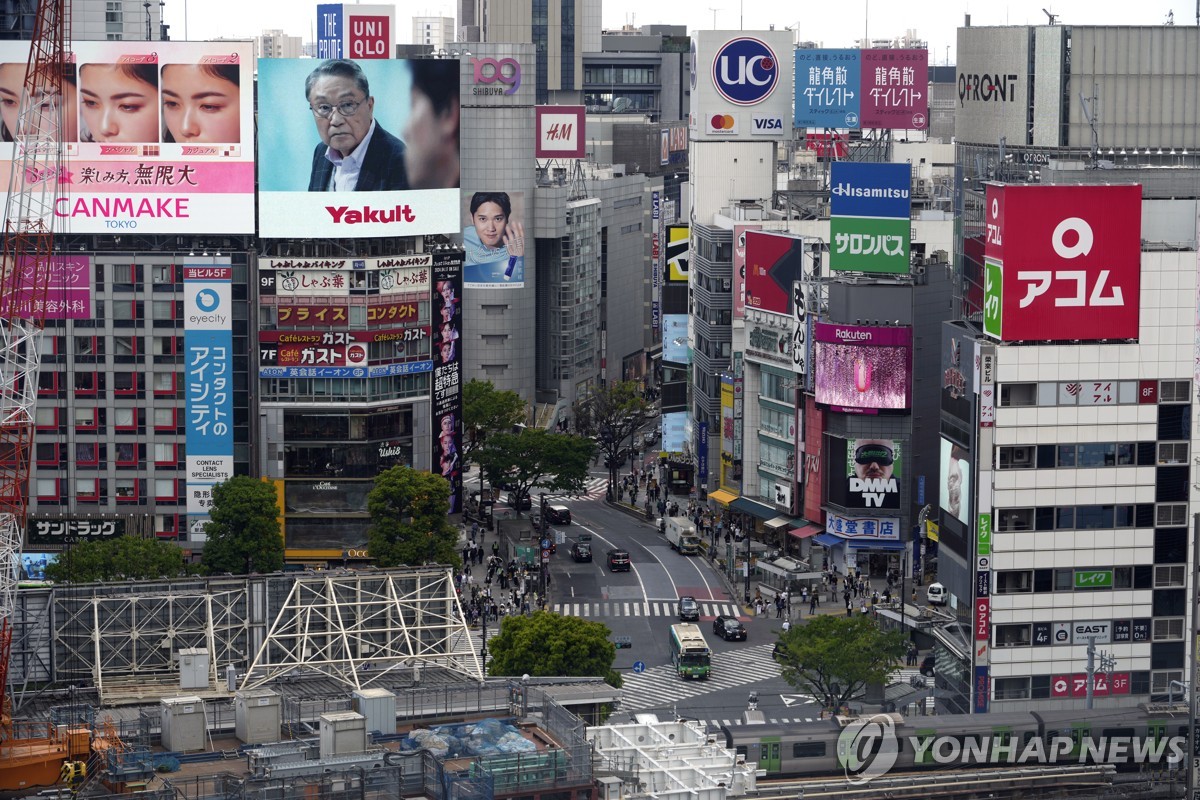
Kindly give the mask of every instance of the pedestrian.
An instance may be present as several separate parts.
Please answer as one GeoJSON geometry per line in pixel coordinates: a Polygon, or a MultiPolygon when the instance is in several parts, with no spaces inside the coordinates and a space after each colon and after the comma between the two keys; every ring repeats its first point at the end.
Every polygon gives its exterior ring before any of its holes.
{"type": "Polygon", "coordinates": [[[809,611],[810,615],[814,615],[816,610],[817,605],[818,601],[817,596],[815,592],[810,601],[809,606],[809,611]]]}
{"type": "Polygon", "coordinates": [[[784,620],[782,626],[782,630],[785,635],[789,631],[791,626],[789,620],[784,620]]]}

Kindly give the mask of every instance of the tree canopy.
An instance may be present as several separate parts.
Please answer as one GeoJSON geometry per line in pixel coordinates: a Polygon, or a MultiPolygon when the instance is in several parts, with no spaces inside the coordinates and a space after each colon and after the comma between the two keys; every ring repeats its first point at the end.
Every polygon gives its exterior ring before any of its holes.
{"type": "Polygon", "coordinates": [[[397,466],[380,473],[366,500],[371,521],[368,536],[369,554],[379,567],[412,566],[434,563],[457,565],[460,560],[457,554],[457,532],[448,520],[450,483],[441,476],[403,466],[397,466]]]}
{"type": "Polygon", "coordinates": [[[852,617],[833,615],[816,616],[780,635],[780,647],[776,657],[781,666],[781,676],[789,684],[825,703],[832,698],[833,704],[839,706],[863,693],[868,684],[885,682],[907,650],[907,637],[900,631],[884,632],[870,616],[855,613],[852,617]]]}
{"type": "Polygon", "coordinates": [[[522,422],[526,416],[525,403],[517,392],[504,390],[497,390],[492,382],[474,379],[463,386],[463,408],[462,412],[464,439],[463,455],[464,461],[473,462],[475,452],[486,444],[487,438],[496,433],[510,433],[514,426],[522,422]]]}
{"type": "Polygon", "coordinates": [[[99,581],[132,580],[143,581],[177,577],[190,574],[193,570],[186,564],[183,549],[176,543],[158,539],[128,535],[99,540],[87,540],[72,545],[45,568],[46,579],[57,583],[66,582],[82,583],[99,581]]]}
{"type": "Polygon", "coordinates": [[[488,673],[494,676],[554,676],[601,677],[612,686],[620,688],[623,682],[619,673],[611,668],[617,651],[609,638],[611,631],[604,623],[539,610],[530,616],[512,615],[504,618],[499,634],[488,641],[491,658],[488,673]]]}
{"type": "Polygon", "coordinates": [[[267,573],[281,571],[284,561],[284,544],[278,521],[280,514],[274,486],[249,476],[236,476],[212,488],[213,504],[210,510],[211,521],[204,526],[207,537],[202,554],[203,569],[209,574],[233,573],[237,574],[267,573]]]}
{"type": "Polygon", "coordinates": [[[615,480],[617,456],[633,435],[646,421],[650,405],[644,398],[637,381],[619,381],[609,385],[595,388],[590,394],[574,404],[573,411],[577,429],[586,436],[594,437],[609,469],[611,478],[615,480]]]}
{"type": "Polygon", "coordinates": [[[541,486],[555,493],[583,491],[589,465],[595,454],[595,443],[584,437],[535,429],[526,429],[517,434],[504,433],[494,434],[488,441],[487,446],[477,453],[476,458],[489,482],[495,485],[507,484],[515,496],[517,509],[534,486],[541,486]]]}

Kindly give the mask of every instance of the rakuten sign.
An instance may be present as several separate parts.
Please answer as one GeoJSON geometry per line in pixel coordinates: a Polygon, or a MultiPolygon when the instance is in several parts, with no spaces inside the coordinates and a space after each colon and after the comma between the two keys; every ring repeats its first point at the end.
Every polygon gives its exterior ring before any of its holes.
{"type": "Polygon", "coordinates": [[[1011,186],[995,184],[987,186],[984,327],[987,334],[1002,341],[1101,340],[1135,339],[1139,336],[1141,185],[1109,186],[1011,186]]]}

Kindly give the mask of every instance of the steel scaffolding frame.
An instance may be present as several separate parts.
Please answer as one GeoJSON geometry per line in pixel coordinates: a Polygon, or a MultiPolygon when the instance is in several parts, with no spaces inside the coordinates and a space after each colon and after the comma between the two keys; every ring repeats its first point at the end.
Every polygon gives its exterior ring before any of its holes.
{"type": "Polygon", "coordinates": [[[482,681],[482,665],[465,620],[450,568],[434,566],[402,572],[349,572],[331,576],[311,575],[297,578],[242,681],[241,690],[257,688],[292,673],[308,672],[323,675],[354,689],[364,688],[397,670],[435,664],[482,681]]]}

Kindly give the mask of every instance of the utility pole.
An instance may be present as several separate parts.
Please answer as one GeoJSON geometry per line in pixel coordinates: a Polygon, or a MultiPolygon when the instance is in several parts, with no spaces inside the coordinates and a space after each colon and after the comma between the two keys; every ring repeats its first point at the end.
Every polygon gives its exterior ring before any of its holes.
{"type": "Polygon", "coordinates": [[[1093,704],[1097,655],[1100,663],[1099,671],[1111,678],[1112,673],[1115,667],[1116,659],[1109,653],[1102,651],[1097,654],[1095,636],[1087,636],[1088,646],[1087,650],[1088,660],[1086,672],[1087,677],[1086,694],[1086,706],[1088,710],[1093,710],[1093,704]]]}

